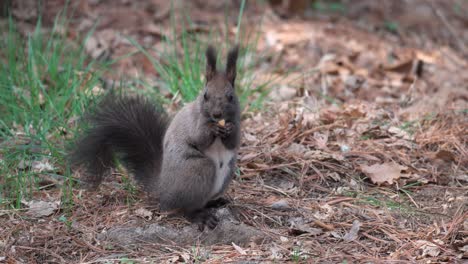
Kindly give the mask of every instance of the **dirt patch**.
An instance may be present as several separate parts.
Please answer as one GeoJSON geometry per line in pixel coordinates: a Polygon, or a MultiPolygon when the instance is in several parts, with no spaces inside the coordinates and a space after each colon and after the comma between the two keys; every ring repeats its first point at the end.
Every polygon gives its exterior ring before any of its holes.
{"type": "Polygon", "coordinates": [[[258,230],[240,223],[234,220],[227,209],[217,211],[217,216],[221,221],[214,230],[207,230],[201,233],[196,226],[189,226],[182,228],[174,228],[153,224],[147,226],[129,227],[114,227],[99,236],[98,239],[105,241],[110,241],[121,245],[137,247],[142,244],[149,243],[165,243],[169,242],[187,246],[198,244],[205,245],[212,245],[216,244],[223,245],[230,245],[233,243],[242,246],[248,245],[250,242],[263,243],[265,238],[265,234],[258,230]]]}

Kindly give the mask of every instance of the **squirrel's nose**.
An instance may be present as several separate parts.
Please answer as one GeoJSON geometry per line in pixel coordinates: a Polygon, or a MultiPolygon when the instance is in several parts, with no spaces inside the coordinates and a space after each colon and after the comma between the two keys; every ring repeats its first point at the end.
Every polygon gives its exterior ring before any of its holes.
{"type": "Polygon", "coordinates": [[[216,112],[214,113],[213,114],[213,118],[217,119],[221,118],[222,114],[221,112],[216,112]]]}

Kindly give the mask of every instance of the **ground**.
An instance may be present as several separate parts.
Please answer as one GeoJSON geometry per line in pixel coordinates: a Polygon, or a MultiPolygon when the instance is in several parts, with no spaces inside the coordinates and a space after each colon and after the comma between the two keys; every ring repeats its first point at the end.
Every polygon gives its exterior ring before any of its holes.
{"type": "MultiPolygon", "coordinates": [[[[186,262],[221,263],[297,262],[302,263],[461,263],[468,258],[468,132],[468,66],[466,1],[395,1],[378,4],[374,1],[313,1],[314,8],[295,7],[288,1],[248,2],[245,8],[241,27],[236,26],[242,1],[175,1],[175,10],[189,10],[193,34],[205,36],[212,30],[227,38],[234,38],[239,27],[245,29],[239,39],[241,45],[255,38],[254,52],[246,55],[254,86],[266,84],[269,93],[257,104],[260,95],[253,93],[244,110],[238,176],[226,193],[231,202],[227,207],[237,222],[261,232],[263,238],[231,243],[222,239],[215,244],[196,239],[188,245],[167,241],[135,240],[131,243],[101,238],[117,228],[135,228],[128,232],[142,232],[155,223],[178,231],[190,225],[182,219],[167,217],[149,203],[143,192],[128,186],[124,171],[118,170],[97,191],[73,190],[73,206],[65,218],[58,202],[63,197],[62,190],[53,184],[34,193],[34,201],[50,201],[38,208],[52,208],[51,213],[31,214],[32,203],[21,210],[0,210],[0,262],[13,263],[163,263],[186,262]]],[[[69,38],[72,42],[87,32],[99,21],[85,48],[91,57],[105,60],[116,58],[138,49],[122,36],[129,35],[146,47],[154,48],[151,55],[164,62],[157,51],[164,48],[163,38],[171,33],[171,5],[165,1],[129,1],[81,0],[70,3],[74,11],[69,38]]],[[[118,60],[105,81],[141,76],[157,84],[158,74],[146,56],[140,53],[118,60]]],[[[14,4],[13,14],[25,34],[34,28],[38,9],[34,0],[14,4]]],[[[64,7],[64,1],[45,1],[43,29],[51,28],[55,14],[64,7]]],[[[182,23],[176,23],[175,30],[181,30],[182,23]]]]}

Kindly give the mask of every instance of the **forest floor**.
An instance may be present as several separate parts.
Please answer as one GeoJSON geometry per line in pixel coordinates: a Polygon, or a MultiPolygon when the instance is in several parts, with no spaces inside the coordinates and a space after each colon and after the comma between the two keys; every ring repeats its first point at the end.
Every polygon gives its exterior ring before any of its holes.
{"type": "MultiPolygon", "coordinates": [[[[259,84],[268,80],[271,91],[262,101],[261,106],[248,104],[244,111],[242,125],[242,144],[239,157],[239,175],[226,194],[233,202],[227,206],[240,222],[264,233],[264,239],[242,244],[228,243],[205,245],[202,240],[186,247],[170,241],[159,243],[141,241],[133,245],[101,240],[100,235],[115,227],[141,227],[156,223],[176,228],[190,225],[182,219],[167,217],[151,206],[141,190],[129,190],[120,172],[106,180],[99,190],[92,192],[74,189],[72,210],[65,219],[59,205],[63,190],[52,185],[35,192],[34,198],[56,206],[49,214],[31,216],[29,209],[0,211],[0,263],[198,263],[261,263],[265,262],[320,263],[461,263],[468,258],[468,64],[466,1],[447,1],[458,8],[432,1],[406,1],[404,6],[385,1],[382,5],[370,0],[337,5],[323,4],[299,13],[284,6],[273,7],[265,3],[248,2],[243,14],[241,44],[248,38],[258,37],[251,63],[253,82],[259,84]]],[[[138,49],[121,36],[130,35],[143,45],[158,50],[164,46],[163,39],[171,27],[169,1],[82,1],[71,3],[75,9],[69,34],[71,40],[90,30],[98,18],[99,22],[86,45],[87,52],[94,58],[116,58],[138,49]]],[[[240,1],[188,1],[183,4],[193,23],[192,34],[207,35],[212,27],[231,40],[236,33],[240,1]]],[[[124,76],[158,80],[158,74],[145,55],[138,53],[117,61],[106,78],[117,80],[124,76]]],[[[13,14],[22,32],[30,32],[35,26],[36,8],[25,5],[15,7],[13,14]]],[[[50,28],[64,1],[46,1],[43,28],[50,28]]]]}

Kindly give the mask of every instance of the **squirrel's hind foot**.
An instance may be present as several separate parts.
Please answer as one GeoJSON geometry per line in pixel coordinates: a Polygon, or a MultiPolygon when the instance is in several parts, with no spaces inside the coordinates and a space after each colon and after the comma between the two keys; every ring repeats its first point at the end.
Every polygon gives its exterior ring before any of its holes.
{"type": "Polygon", "coordinates": [[[197,223],[198,227],[198,228],[201,232],[204,231],[206,226],[210,229],[214,229],[218,224],[219,220],[215,215],[213,211],[208,209],[200,209],[202,210],[197,210],[187,215],[187,217],[191,222],[196,223],[197,223]]]}
{"type": "Polygon", "coordinates": [[[227,199],[223,197],[218,198],[213,200],[210,200],[205,206],[205,208],[219,208],[224,206],[230,203],[230,200],[227,199]]]}

